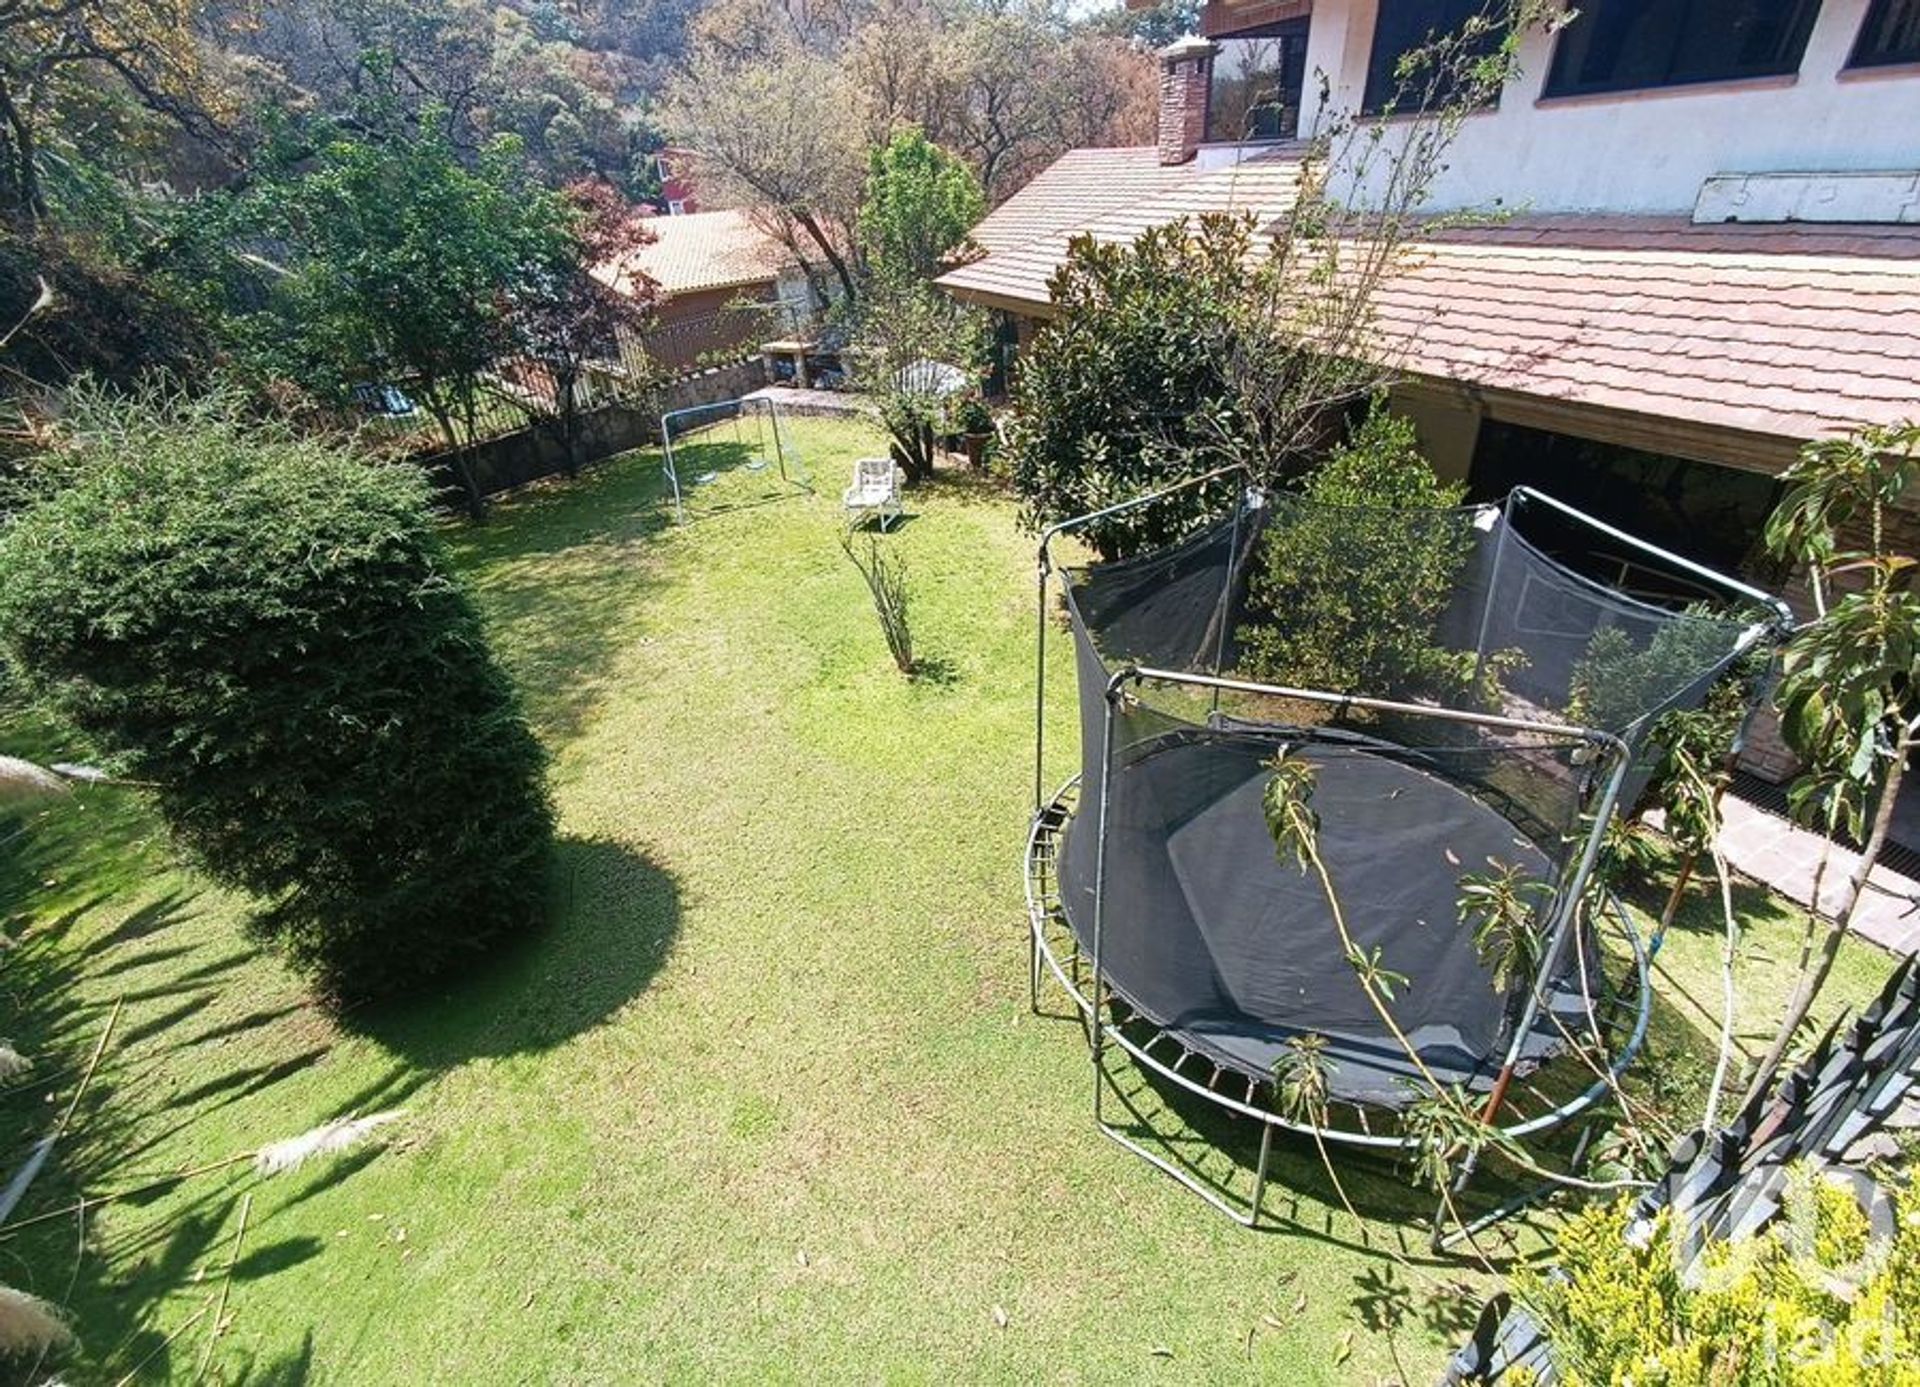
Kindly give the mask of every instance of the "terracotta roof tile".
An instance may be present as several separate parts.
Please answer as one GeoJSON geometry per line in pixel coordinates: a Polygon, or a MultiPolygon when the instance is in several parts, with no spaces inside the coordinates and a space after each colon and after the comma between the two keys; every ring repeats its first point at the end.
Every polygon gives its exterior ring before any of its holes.
{"type": "Polygon", "coordinates": [[[1040,238],[1058,235],[1099,216],[1172,187],[1191,177],[1191,166],[1163,166],[1155,146],[1117,148],[1085,148],[1068,151],[992,211],[972,231],[974,241],[989,253],[1015,248],[1040,238]]]}
{"type": "Polygon", "coordinates": [[[653,218],[647,224],[655,239],[631,253],[617,266],[603,266],[594,273],[604,280],[617,285],[636,269],[658,282],[663,296],[770,282],[792,259],[785,247],[754,224],[747,212],[738,209],[653,218]]]}
{"type": "Polygon", "coordinates": [[[1541,219],[1442,235],[1419,245],[1377,296],[1378,325],[1411,370],[1426,375],[1798,439],[1920,415],[1920,227],[1702,226],[1671,219],[1541,219]]]}
{"type": "MultiPolygon", "coordinates": [[[[1521,217],[1490,226],[1450,229],[1418,243],[1378,293],[1375,306],[1383,350],[1418,374],[1799,440],[1861,424],[1920,417],[1920,226],[1790,225],[1694,225],[1679,217],[1521,217]]],[[[1293,165],[1271,157],[1208,174],[1193,170],[1166,190],[1073,220],[1069,208],[1026,208],[1022,217],[1045,230],[941,277],[956,292],[1045,307],[1048,283],[1073,229],[1117,241],[1182,214],[1217,208],[1252,208],[1269,221],[1283,215],[1293,196],[1293,165]]]]}
{"type": "Polygon", "coordinates": [[[979,292],[1040,304],[1048,303],[1047,281],[1065,261],[1070,239],[1084,233],[1106,242],[1129,242],[1147,228],[1210,212],[1245,211],[1264,224],[1286,213],[1297,191],[1298,159],[1285,152],[1249,160],[1228,168],[1204,170],[1194,164],[1161,166],[1155,147],[1135,149],[1077,150],[1063,156],[982,222],[972,234],[988,255],[942,275],[937,282],[953,290],[979,292]]]}

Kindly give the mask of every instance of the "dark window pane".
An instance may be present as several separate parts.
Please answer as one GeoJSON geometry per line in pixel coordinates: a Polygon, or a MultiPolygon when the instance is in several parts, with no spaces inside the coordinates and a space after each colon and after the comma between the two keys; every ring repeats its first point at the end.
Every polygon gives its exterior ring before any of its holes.
{"type": "Polygon", "coordinates": [[[1548,96],[1640,89],[1751,77],[1788,75],[1798,71],[1819,0],[1586,0],[1559,38],[1545,89],[1548,96]]]}
{"type": "Polygon", "coordinates": [[[1215,40],[1221,50],[1214,63],[1209,105],[1207,138],[1211,141],[1280,140],[1296,137],[1305,71],[1307,23],[1304,19],[1215,40]]]}
{"type": "MultiPolygon", "coordinates": [[[[1774,576],[1759,536],[1782,490],[1776,478],[1486,419],[1480,426],[1469,481],[1471,501],[1500,501],[1517,485],[1533,486],[1595,518],[1707,566],[1772,582],[1774,576]]],[[[1635,551],[1610,543],[1586,528],[1568,523],[1543,506],[1523,510],[1525,537],[1576,570],[1652,600],[1681,604],[1711,594],[1678,570],[1667,571],[1635,551]]]]}
{"type": "Polygon", "coordinates": [[[1849,64],[1856,67],[1909,63],[1920,63],[1920,0],[1873,0],[1849,64]]]}
{"type": "Polygon", "coordinates": [[[1378,114],[1389,109],[1401,113],[1437,109],[1453,99],[1464,63],[1496,52],[1504,38],[1503,31],[1490,28],[1463,48],[1455,42],[1471,22],[1501,8],[1486,0],[1379,0],[1362,108],[1364,114],[1378,114]]]}

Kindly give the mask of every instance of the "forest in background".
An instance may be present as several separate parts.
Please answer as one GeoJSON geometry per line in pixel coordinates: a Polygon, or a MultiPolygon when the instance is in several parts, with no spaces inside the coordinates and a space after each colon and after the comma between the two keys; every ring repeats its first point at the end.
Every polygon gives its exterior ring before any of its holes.
{"type": "MultiPolygon", "coordinates": [[[[510,204],[527,200],[517,188],[573,193],[601,218],[659,210],[659,150],[669,145],[694,150],[704,207],[746,206],[815,263],[851,247],[870,151],[909,125],[967,163],[996,203],[1068,147],[1150,140],[1154,98],[1152,48],[1192,23],[1192,5],[1074,19],[1058,4],[836,0],[803,6],[774,0],[219,0],[8,0],[0,5],[0,331],[12,330],[0,362],[12,398],[32,397],[86,374],[122,386],[158,370],[190,381],[238,363],[260,381],[301,374],[287,359],[249,360],[263,343],[284,343],[288,306],[262,331],[260,311],[320,255],[352,255],[355,247],[303,241],[283,216],[290,194],[352,149],[364,162],[407,151],[382,177],[473,176],[510,204]]],[[[331,352],[330,373],[307,360],[296,392],[318,396],[350,390],[342,351],[331,352]]],[[[611,242],[588,233],[567,238],[576,258],[611,242]]],[[[30,437],[35,429],[33,410],[15,411],[10,427],[30,437]]]]}

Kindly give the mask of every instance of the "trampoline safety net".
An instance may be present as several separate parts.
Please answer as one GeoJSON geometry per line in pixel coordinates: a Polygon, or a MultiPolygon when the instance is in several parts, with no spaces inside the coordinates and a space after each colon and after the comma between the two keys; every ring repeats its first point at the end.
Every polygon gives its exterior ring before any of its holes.
{"type": "Polygon", "coordinates": [[[1442,1081],[1484,1090],[1508,1061],[1526,1071],[1593,1026],[1598,948],[1569,904],[1579,898],[1609,792],[1624,807],[1642,785],[1653,753],[1648,732],[1663,712],[1692,706],[1767,629],[1772,614],[1755,606],[1669,610],[1592,581],[1548,557],[1515,531],[1514,505],[1443,510],[1348,510],[1248,492],[1233,513],[1174,546],[1133,559],[1066,568],[1061,574],[1077,661],[1082,750],[1079,798],[1058,863],[1059,902],[1084,953],[1099,952],[1098,973],[1131,1008],[1219,1066],[1264,1082],[1294,1036],[1324,1036],[1334,1098],[1362,1106],[1400,1107],[1416,1094],[1415,1069],[1361,987],[1320,877],[1277,853],[1261,804],[1276,756],[1312,765],[1318,851],[1354,946],[1397,976],[1389,1009],[1426,1066],[1442,1081]],[[1458,905],[1468,881],[1511,869],[1530,881],[1540,972],[1498,989],[1458,905]]]}

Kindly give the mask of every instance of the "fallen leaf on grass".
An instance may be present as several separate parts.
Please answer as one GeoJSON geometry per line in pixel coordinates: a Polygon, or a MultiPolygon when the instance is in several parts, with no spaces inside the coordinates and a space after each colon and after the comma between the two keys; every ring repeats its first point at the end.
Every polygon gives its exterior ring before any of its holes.
{"type": "Polygon", "coordinates": [[[1345,1363],[1351,1356],[1352,1350],[1353,1330],[1349,1328],[1343,1332],[1335,1348],[1333,1361],[1337,1365],[1345,1363]]]}
{"type": "Polygon", "coordinates": [[[1001,1306],[997,1304],[992,1307],[992,1319],[997,1328],[1004,1329],[1008,1326],[1009,1318],[1007,1311],[1001,1306]]]}
{"type": "Polygon", "coordinates": [[[1168,1347],[1164,1346],[1155,1346],[1150,1349],[1150,1357],[1170,1359],[1174,1356],[1172,1350],[1168,1347]]]}

